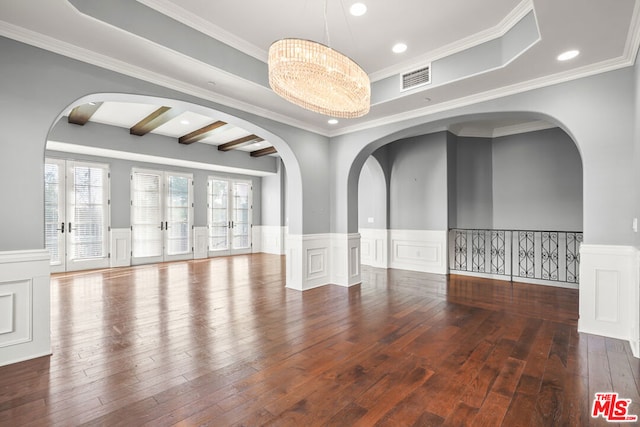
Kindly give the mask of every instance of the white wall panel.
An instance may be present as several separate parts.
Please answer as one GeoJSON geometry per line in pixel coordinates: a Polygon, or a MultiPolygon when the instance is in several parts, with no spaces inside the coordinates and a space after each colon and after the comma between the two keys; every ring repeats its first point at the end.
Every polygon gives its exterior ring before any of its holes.
{"type": "Polygon", "coordinates": [[[580,294],[578,331],[621,339],[629,341],[637,357],[638,341],[637,330],[638,306],[637,251],[634,247],[582,244],[580,252],[580,294]]]}
{"type": "Polygon", "coordinates": [[[447,249],[447,230],[389,230],[390,249],[389,266],[393,268],[424,272],[440,274],[447,274],[447,263],[446,259],[447,249]]]}
{"type": "MultiPolygon", "coordinates": [[[[285,254],[285,250],[284,243],[286,239],[286,227],[278,226],[264,226],[254,227],[258,229],[256,234],[258,234],[261,241],[261,247],[259,251],[260,252],[271,254],[281,255],[285,254]]],[[[254,245],[254,252],[256,252],[254,245]]]]}
{"type": "Polygon", "coordinates": [[[208,227],[194,227],[193,231],[194,251],[194,259],[203,259],[208,257],[208,227]]]}
{"type": "Polygon", "coordinates": [[[388,238],[389,232],[385,229],[367,229],[364,228],[360,229],[361,241],[361,260],[362,264],[380,268],[388,268],[389,264],[388,257],[388,247],[389,243],[388,238]]]}
{"type": "Polygon", "coordinates": [[[0,252],[0,366],[49,354],[51,353],[50,336],[50,312],[49,253],[45,250],[26,250],[20,251],[0,252]]]}
{"type": "Polygon", "coordinates": [[[110,241],[111,248],[110,251],[111,255],[110,264],[111,267],[122,267],[131,265],[131,232],[130,228],[115,228],[111,230],[110,241]]]}

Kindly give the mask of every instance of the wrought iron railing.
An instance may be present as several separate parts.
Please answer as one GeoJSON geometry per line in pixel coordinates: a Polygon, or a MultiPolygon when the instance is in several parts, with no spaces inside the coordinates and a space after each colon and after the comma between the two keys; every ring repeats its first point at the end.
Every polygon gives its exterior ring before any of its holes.
{"type": "Polygon", "coordinates": [[[512,281],[513,277],[579,284],[579,265],[580,261],[579,248],[583,238],[583,232],[554,231],[510,230],[479,229],[450,229],[450,270],[494,275],[509,276],[512,281]]]}

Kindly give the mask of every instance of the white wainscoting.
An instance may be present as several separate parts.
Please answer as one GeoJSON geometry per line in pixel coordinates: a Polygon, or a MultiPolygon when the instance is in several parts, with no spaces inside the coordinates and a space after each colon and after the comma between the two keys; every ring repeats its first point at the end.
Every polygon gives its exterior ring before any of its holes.
{"type": "Polygon", "coordinates": [[[388,268],[389,266],[388,250],[389,244],[389,231],[385,229],[371,229],[363,228],[359,230],[361,238],[361,260],[362,264],[378,268],[388,268]]]}
{"type": "Polygon", "coordinates": [[[332,259],[331,268],[331,283],[347,287],[360,283],[361,279],[360,265],[361,261],[360,236],[357,232],[353,234],[331,234],[331,255],[332,259]]]}
{"type": "Polygon", "coordinates": [[[194,259],[203,259],[208,257],[208,228],[205,226],[193,227],[194,254],[194,259]]]}
{"type": "Polygon", "coordinates": [[[447,230],[392,230],[389,230],[389,267],[392,268],[439,274],[447,274],[447,230]]]}
{"type": "Polygon", "coordinates": [[[111,256],[110,261],[110,267],[123,267],[131,265],[131,228],[117,228],[111,229],[110,240],[111,249],[110,252],[111,256]]]}
{"type": "Polygon", "coordinates": [[[282,255],[286,254],[285,249],[286,231],[286,227],[280,226],[267,226],[263,225],[254,227],[254,237],[260,239],[260,247],[257,249],[254,240],[254,252],[261,252],[271,254],[282,255]]]}
{"type": "Polygon", "coordinates": [[[336,284],[342,286],[349,286],[360,283],[360,235],[356,234],[325,234],[303,235],[287,235],[286,282],[286,287],[298,290],[306,290],[329,284],[336,284]]]}
{"type": "Polygon", "coordinates": [[[18,251],[0,252],[0,366],[51,354],[50,333],[50,279],[49,252],[45,250],[18,251]]]}
{"type": "Polygon", "coordinates": [[[582,332],[605,336],[629,341],[635,356],[639,357],[638,350],[639,339],[638,334],[639,301],[638,288],[638,252],[635,248],[626,246],[595,245],[582,243],[580,251],[580,294],[578,331],[582,332]]]}

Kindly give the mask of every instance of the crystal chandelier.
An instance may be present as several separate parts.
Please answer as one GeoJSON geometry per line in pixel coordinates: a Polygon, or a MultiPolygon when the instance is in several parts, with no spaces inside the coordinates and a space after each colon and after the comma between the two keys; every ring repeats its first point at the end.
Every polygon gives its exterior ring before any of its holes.
{"type": "MultiPolygon", "coordinates": [[[[268,58],[269,83],[274,92],[290,102],[309,110],[337,118],[358,118],[368,113],[370,106],[370,82],[367,74],[353,60],[325,45],[304,39],[286,38],[275,42],[270,46],[268,58]]],[[[326,2],[325,4],[325,29],[326,25],[326,2]]],[[[326,31],[328,40],[328,28],[326,31]]]]}

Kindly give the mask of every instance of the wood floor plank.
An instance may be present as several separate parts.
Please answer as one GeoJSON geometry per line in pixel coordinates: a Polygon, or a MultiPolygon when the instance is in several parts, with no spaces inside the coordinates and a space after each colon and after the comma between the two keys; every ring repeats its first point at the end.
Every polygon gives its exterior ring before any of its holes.
{"type": "Polygon", "coordinates": [[[447,277],[416,272],[362,267],[362,284],[346,288],[330,285],[300,293],[286,288],[284,256],[256,254],[52,275],[51,284],[51,327],[53,355],[0,368],[0,427],[9,426],[132,425],[291,426],[309,425],[362,426],[447,426],[604,425],[605,420],[589,418],[594,392],[613,391],[634,401],[630,412],[639,411],[640,362],[633,357],[627,342],[577,333],[578,292],[574,290],[457,276],[447,277]]]}

